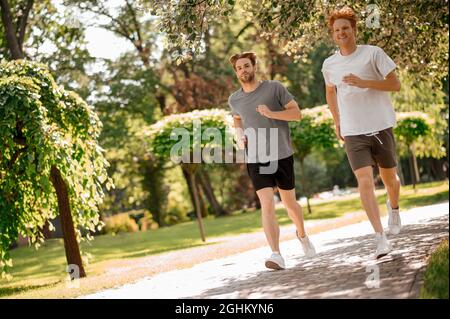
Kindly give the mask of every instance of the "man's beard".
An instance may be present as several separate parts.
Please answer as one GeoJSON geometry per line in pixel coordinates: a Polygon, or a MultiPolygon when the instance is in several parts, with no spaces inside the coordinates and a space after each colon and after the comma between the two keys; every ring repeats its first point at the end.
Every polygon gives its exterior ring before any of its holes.
{"type": "Polygon", "coordinates": [[[253,73],[248,73],[245,75],[243,75],[240,77],[240,81],[243,83],[249,83],[253,81],[255,77],[255,74],[253,73]]]}

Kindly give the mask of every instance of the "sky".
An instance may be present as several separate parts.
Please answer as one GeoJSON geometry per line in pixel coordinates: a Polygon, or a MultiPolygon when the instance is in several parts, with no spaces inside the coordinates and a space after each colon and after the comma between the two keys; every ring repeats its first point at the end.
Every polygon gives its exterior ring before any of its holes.
{"type": "MultiPolygon", "coordinates": [[[[86,47],[92,56],[98,58],[111,59],[115,60],[123,53],[127,51],[134,50],[134,48],[130,41],[115,35],[114,33],[99,27],[87,26],[85,34],[87,44],[86,47]]],[[[93,14],[85,13],[73,12],[74,19],[74,23],[81,23],[84,25],[91,25],[95,21],[96,24],[101,23],[108,23],[109,19],[105,17],[95,16],[93,14]]],[[[124,0],[109,0],[108,3],[111,9],[112,13],[114,13],[114,8],[124,3],[124,0]]],[[[68,9],[63,5],[61,0],[53,0],[53,2],[58,9],[62,11],[68,9]]],[[[44,52],[47,51],[52,50],[52,46],[48,43],[41,48],[44,52]]]]}
{"type": "Polygon", "coordinates": [[[134,48],[130,41],[126,40],[122,38],[118,37],[113,33],[104,29],[95,27],[87,27],[86,34],[87,48],[91,55],[98,58],[112,59],[114,60],[120,56],[123,52],[134,50],[134,48]]]}

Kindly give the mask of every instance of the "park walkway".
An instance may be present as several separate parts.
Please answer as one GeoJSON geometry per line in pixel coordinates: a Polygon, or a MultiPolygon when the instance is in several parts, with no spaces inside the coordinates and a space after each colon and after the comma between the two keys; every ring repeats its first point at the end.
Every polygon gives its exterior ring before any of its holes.
{"type": "MultiPolygon", "coordinates": [[[[266,246],[198,264],[190,268],[165,272],[125,285],[81,297],[84,298],[283,298],[417,298],[422,281],[422,276],[427,257],[436,246],[449,235],[448,222],[448,202],[409,210],[401,213],[403,228],[400,234],[389,237],[394,247],[393,253],[378,260],[373,259],[375,244],[373,232],[370,223],[366,221],[321,232],[310,236],[318,252],[317,256],[309,260],[303,256],[297,239],[283,241],[280,246],[286,261],[287,269],[280,271],[267,270],[264,266],[264,260],[270,252],[266,246]]],[[[383,217],[383,225],[387,225],[387,217],[383,217]]]]}

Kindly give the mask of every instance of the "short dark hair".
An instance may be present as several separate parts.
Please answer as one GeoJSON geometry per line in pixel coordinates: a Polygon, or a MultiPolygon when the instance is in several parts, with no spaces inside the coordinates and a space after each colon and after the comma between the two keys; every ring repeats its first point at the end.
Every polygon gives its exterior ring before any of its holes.
{"type": "Polygon", "coordinates": [[[236,61],[242,58],[246,58],[250,59],[251,62],[254,67],[256,64],[256,60],[257,58],[255,53],[253,52],[242,52],[244,53],[239,53],[235,54],[229,58],[229,62],[232,64],[234,71],[235,69],[236,61]]]}

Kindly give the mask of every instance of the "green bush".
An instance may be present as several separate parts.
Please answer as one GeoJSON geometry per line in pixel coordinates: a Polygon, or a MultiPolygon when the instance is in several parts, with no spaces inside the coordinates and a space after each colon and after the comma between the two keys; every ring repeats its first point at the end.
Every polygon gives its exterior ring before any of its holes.
{"type": "Polygon", "coordinates": [[[449,244],[448,240],[444,240],[432,254],[429,259],[427,267],[424,276],[424,284],[420,293],[420,298],[427,299],[449,299],[449,244]]]}
{"type": "Polygon", "coordinates": [[[139,227],[135,220],[130,217],[128,213],[122,213],[115,215],[111,216],[104,219],[105,225],[103,229],[103,233],[111,233],[116,234],[122,232],[135,232],[139,230],[139,227]]]}

